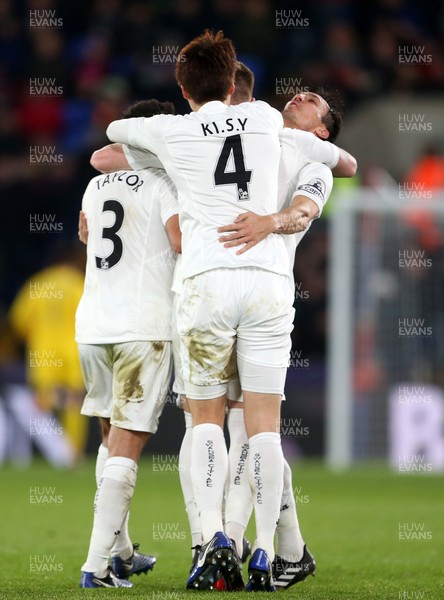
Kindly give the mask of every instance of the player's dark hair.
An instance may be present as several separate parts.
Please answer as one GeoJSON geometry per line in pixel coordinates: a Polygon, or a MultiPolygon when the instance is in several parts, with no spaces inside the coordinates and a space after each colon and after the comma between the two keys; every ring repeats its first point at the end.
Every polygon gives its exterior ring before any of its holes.
{"type": "Polygon", "coordinates": [[[251,101],[254,85],[254,73],[242,62],[238,61],[235,74],[235,90],[232,98],[236,103],[247,102],[251,101]]]}
{"type": "Polygon", "coordinates": [[[163,102],[154,99],[150,99],[137,102],[126,109],[122,114],[123,119],[129,118],[142,117],[148,118],[160,114],[175,114],[175,108],[173,104],[167,101],[163,102]]]}
{"type": "Polygon", "coordinates": [[[214,100],[224,101],[228,95],[230,86],[233,82],[237,63],[235,49],[231,40],[225,37],[222,31],[214,32],[206,29],[202,34],[194,39],[181,49],[176,66],[176,82],[183,87],[193,101],[199,104],[214,100]]]}
{"type": "Polygon", "coordinates": [[[343,100],[336,90],[327,89],[321,86],[313,90],[313,91],[323,98],[329,106],[329,110],[322,119],[322,121],[329,133],[328,141],[333,142],[335,141],[341,130],[343,123],[343,100]]]}

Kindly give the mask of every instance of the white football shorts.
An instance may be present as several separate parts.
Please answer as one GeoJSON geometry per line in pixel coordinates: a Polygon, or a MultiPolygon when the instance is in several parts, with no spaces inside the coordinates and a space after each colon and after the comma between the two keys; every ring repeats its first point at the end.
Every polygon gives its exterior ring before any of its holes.
{"type": "Polygon", "coordinates": [[[225,268],[209,270],[185,280],[177,304],[177,324],[181,340],[180,351],[186,395],[192,399],[210,399],[227,394],[227,384],[238,372],[242,390],[262,393],[283,394],[291,346],[290,334],[293,328],[294,308],[294,291],[291,278],[255,267],[244,267],[236,269],[225,268]]]}
{"type": "Polygon", "coordinates": [[[80,360],[87,393],[81,411],[83,415],[109,418],[112,425],[129,430],[156,433],[159,419],[166,400],[172,369],[172,360],[171,341],[135,341],[122,343],[97,345],[87,344],[78,344],[80,360]]]}
{"type": "Polygon", "coordinates": [[[180,349],[180,338],[177,325],[177,305],[179,297],[177,293],[173,293],[172,312],[171,333],[172,331],[172,347],[173,357],[174,373],[173,392],[179,395],[177,401],[179,408],[180,406],[180,396],[185,394],[185,387],[182,375],[182,367],[180,349]]]}

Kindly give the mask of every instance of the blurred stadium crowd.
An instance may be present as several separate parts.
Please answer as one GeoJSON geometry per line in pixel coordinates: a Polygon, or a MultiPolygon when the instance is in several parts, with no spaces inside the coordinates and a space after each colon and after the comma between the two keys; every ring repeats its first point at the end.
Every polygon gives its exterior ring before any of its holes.
{"type": "MultiPolygon", "coordinates": [[[[444,4],[439,0],[309,1],[233,0],[75,0],[0,0],[0,186],[3,210],[0,243],[0,374],[0,381],[8,377],[21,352],[7,329],[5,317],[12,300],[25,280],[54,259],[59,240],[76,238],[78,212],[84,188],[94,173],[89,164],[90,152],[108,142],[103,132],[131,101],[153,97],[174,102],[178,113],[189,111],[174,81],[174,60],[164,60],[206,27],[221,29],[234,41],[239,56],[256,74],[255,96],[281,109],[290,97],[292,87],[305,87],[320,83],[339,89],[345,98],[346,116],[372,98],[400,94],[435,93],[444,91],[444,4]],[[431,63],[399,65],[400,47],[424,46],[423,55],[434,55],[431,63]],[[61,226],[53,233],[40,233],[30,230],[30,215],[49,215],[61,226]],[[44,149],[54,158],[49,164],[31,159],[44,149]],[[289,96],[282,91],[289,87],[289,96]]],[[[326,263],[326,226],[319,222],[304,243],[295,267],[296,279],[310,295],[310,302],[301,302],[296,313],[299,325],[295,330],[297,348],[307,356],[324,358],[325,347],[326,263]]]]}

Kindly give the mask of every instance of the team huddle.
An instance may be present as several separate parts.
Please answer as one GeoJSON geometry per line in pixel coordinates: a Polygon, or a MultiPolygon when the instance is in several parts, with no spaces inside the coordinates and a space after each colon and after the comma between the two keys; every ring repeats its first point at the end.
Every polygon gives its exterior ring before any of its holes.
{"type": "Polygon", "coordinates": [[[282,453],[279,425],[294,317],[293,267],[296,248],[315,218],[319,217],[332,190],[333,176],[352,176],[357,168],[354,158],[331,143],[342,126],[341,113],[328,94],[311,92],[297,94],[281,112],[252,97],[254,78],[250,70],[237,61],[233,43],[221,33],[204,32],[181,50],[175,77],[193,112],[177,116],[171,103],[152,100],[137,103],[106,130],[112,144],[94,153],[91,162],[102,174],[90,181],[82,201],[81,240],[87,242],[87,263],[84,292],[76,314],[76,336],[87,393],[81,413],[99,417],[103,435],[96,462],[97,490],[94,505],[94,521],[87,558],[82,568],[81,587],[131,587],[129,576],[150,571],[157,559],[139,552],[128,535],[129,509],[137,478],[137,464],[144,445],[157,428],[174,368],[174,390],[185,416],[185,432],[179,456],[179,471],[192,540],[192,563],[186,587],[193,590],[273,591],[291,586],[315,572],[315,562],[303,540],[298,521],[289,466],[282,453]],[[257,534],[251,549],[243,535],[254,509],[257,534]],[[226,415],[231,447],[227,450],[223,430],[226,415]],[[244,584],[241,564],[248,559],[248,581],[244,584]]]}

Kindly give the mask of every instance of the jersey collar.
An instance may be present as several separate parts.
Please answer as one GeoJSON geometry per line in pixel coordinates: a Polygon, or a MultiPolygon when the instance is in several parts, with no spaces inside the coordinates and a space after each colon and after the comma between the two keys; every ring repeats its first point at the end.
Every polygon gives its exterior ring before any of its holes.
{"type": "Polygon", "coordinates": [[[197,112],[211,113],[215,113],[220,112],[220,111],[228,106],[222,102],[217,100],[213,101],[209,101],[199,108],[197,112]]]}

